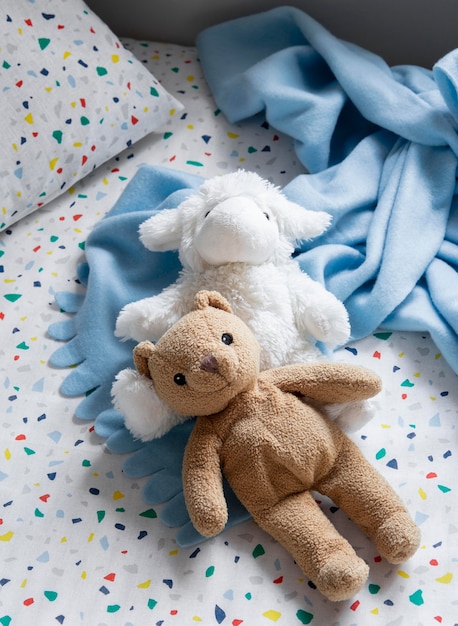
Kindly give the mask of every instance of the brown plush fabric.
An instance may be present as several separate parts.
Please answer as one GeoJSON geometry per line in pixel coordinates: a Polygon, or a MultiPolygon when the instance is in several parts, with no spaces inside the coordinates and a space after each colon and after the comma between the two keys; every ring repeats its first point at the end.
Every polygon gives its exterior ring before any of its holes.
{"type": "Polygon", "coordinates": [[[180,320],[156,345],[141,343],[136,349],[136,366],[148,372],[158,395],[183,414],[199,416],[186,448],[183,469],[184,494],[192,522],[202,535],[211,536],[222,531],[227,521],[227,509],[222,486],[223,473],[239,498],[259,525],[285,546],[305,573],[330,600],[343,600],[355,595],[368,576],[368,567],[322,512],[310,492],[315,490],[332,498],[374,542],[381,555],[395,564],[410,557],[418,549],[420,534],[400,499],[387,482],[363,456],[356,445],[332,422],[303,398],[325,402],[344,402],[367,399],[378,393],[381,387],[379,378],[367,369],[339,363],[320,363],[288,366],[258,374],[259,352],[256,341],[243,322],[230,313],[230,307],[220,295],[212,292],[200,292],[196,299],[197,309],[180,320]],[[185,377],[185,383],[176,381],[176,374],[185,377]]]}

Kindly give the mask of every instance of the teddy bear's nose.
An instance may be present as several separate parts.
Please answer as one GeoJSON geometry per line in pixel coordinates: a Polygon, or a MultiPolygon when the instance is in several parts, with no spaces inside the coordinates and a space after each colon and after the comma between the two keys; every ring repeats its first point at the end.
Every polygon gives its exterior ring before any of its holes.
{"type": "Polygon", "coordinates": [[[218,362],[216,358],[213,354],[209,354],[203,358],[200,365],[200,369],[206,372],[211,373],[217,373],[219,369],[218,362]]]}

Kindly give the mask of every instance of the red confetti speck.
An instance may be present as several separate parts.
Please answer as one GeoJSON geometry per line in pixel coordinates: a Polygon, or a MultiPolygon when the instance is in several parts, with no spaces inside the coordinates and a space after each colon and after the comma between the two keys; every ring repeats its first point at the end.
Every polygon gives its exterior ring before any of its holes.
{"type": "Polygon", "coordinates": [[[132,114],[131,119],[131,121],[133,125],[136,125],[137,124],[139,120],[134,116],[132,114]]]}
{"type": "Polygon", "coordinates": [[[110,582],[114,582],[115,578],[116,578],[116,574],[114,573],[110,573],[105,576],[104,579],[110,581],[110,582]]]}
{"type": "Polygon", "coordinates": [[[232,622],[232,626],[241,626],[239,625],[243,623],[243,620],[235,619],[232,622]]]}
{"type": "Polygon", "coordinates": [[[62,29],[66,27],[65,26],[61,24],[60,23],[57,27],[58,29],[62,29]]]}
{"type": "Polygon", "coordinates": [[[403,393],[401,396],[402,399],[404,400],[408,397],[407,394],[403,393]]]}
{"type": "Polygon", "coordinates": [[[373,357],[379,359],[381,358],[381,353],[379,351],[375,351],[373,354],[373,357]]]}
{"type": "Polygon", "coordinates": [[[80,102],[82,107],[85,108],[86,106],[86,102],[85,98],[80,98],[80,102]]]}
{"type": "Polygon", "coordinates": [[[434,619],[435,620],[440,623],[442,623],[442,617],[440,616],[435,616],[434,619]]]}
{"type": "Polygon", "coordinates": [[[41,496],[40,495],[39,499],[44,502],[46,503],[50,497],[50,494],[45,494],[41,496]]]}
{"type": "Polygon", "coordinates": [[[130,80],[127,84],[127,88],[130,90],[131,89],[131,85],[130,80]]]}
{"type": "Polygon", "coordinates": [[[277,579],[273,580],[273,583],[276,584],[281,584],[283,581],[283,576],[278,577],[277,579]]]}
{"type": "Polygon", "coordinates": [[[23,604],[26,606],[29,606],[33,604],[34,602],[34,598],[29,598],[25,600],[24,600],[23,604]]]}
{"type": "Polygon", "coordinates": [[[23,434],[20,434],[16,436],[15,440],[20,441],[27,439],[25,438],[27,437],[23,434]]]}
{"type": "Polygon", "coordinates": [[[96,146],[94,145],[91,146],[91,150],[93,153],[96,149],[96,146]]]}
{"type": "Polygon", "coordinates": [[[378,555],[374,557],[374,561],[378,563],[381,562],[382,559],[381,556],[378,555]]]}
{"type": "Polygon", "coordinates": [[[427,479],[436,478],[437,478],[437,474],[434,472],[429,472],[426,476],[427,479]]]}
{"type": "Polygon", "coordinates": [[[273,141],[277,141],[279,140],[279,136],[275,134],[273,137],[273,141]]]}
{"type": "Polygon", "coordinates": [[[86,155],[83,155],[82,158],[82,165],[83,165],[87,162],[88,158],[86,155]]]}
{"type": "Polygon", "coordinates": [[[431,559],[429,563],[430,563],[431,566],[438,566],[438,561],[435,559],[431,559]]]}
{"type": "Polygon", "coordinates": [[[38,252],[36,251],[40,250],[41,246],[40,245],[36,246],[34,249],[33,247],[33,252],[38,252]]]}
{"type": "Polygon", "coordinates": [[[24,20],[27,25],[29,26],[33,26],[32,20],[29,18],[28,18],[24,20]]]}
{"type": "Polygon", "coordinates": [[[17,87],[20,88],[22,86],[23,82],[22,80],[19,80],[16,84],[17,87]]]}
{"type": "Polygon", "coordinates": [[[20,357],[17,355],[15,355],[13,359],[14,361],[18,361],[20,357]]]}
{"type": "Polygon", "coordinates": [[[59,174],[61,174],[63,172],[63,168],[59,167],[61,168],[59,168],[55,171],[59,174]]]}
{"type": "Polygon", "coordinates": [[[171,610],[170,613],[172,615],[176,615],[178,614],[178,610],[171,610]]]}
{"type": "Polygon", "coordinates": [[[95,34],[95,31],[93,27],[91,27],[90,30],[91,33],[95,34]]]}
{"type": "Polygon", "coordinates": [[[358,608],[360,604],[360,602],[361,601],[357,600],[350,606],[350,608],[352,611],[356,611],[358,608]]]}
{"type": "Polygon", "coordinates": [[[0,319],[3,320],[5,316],[6,315],[2,312],[0,312],[0,319]]]}
{"type": "Polygon", "coordinates": [[[82,214],[75,214],[74,216],[73,214],[73,219],[74,221],[78,221],[82,216],[82,214]]]}
{"type": "Polygon", "coordinates": [[[39,133],[37,131],[33,131],[32,134],[32,135],[35,139],[37,137],[39,133]]]}
{"type": "Polygon", "coordinates": [[[120,171],[119,168],[114,168],[110,171],[113,173],[119,172],[120,171]]]}

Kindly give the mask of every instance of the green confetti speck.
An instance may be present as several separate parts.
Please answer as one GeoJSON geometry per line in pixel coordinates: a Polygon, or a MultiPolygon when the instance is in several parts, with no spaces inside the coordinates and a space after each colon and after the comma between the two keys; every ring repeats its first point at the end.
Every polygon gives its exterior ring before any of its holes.
{"type": "Polygon", "coordinates": [[[381,332],[379,333],[374,333],[374,337],[378,338],[376,339],[386,340],[390,338],[392,334],[392,332],[381,332]]]}
{"type": "Polygon", "coordinates": [[[101,510],[97,511],[97,518],[99,523],[101,523],[105,517],[106,513],[104,510],[101,510]]]}
{"type": "Polygon", "coordinates": [[[409,601],[410,599],[411,603],[416,605],[417,606],[424,604],[424,601],[422,595],[422,590],[420,589],[415,592],[409,596],[409,601]]]}
{"type": "Polygon", "coordinates": [[[443,485],[438,485],[439,490],[440,490],[444,493],[450,492],[451,490],[452,489],[443,485]]]}
{"type": "Polygon", "coordinates": [[[209,566],[211,567],[208,567],[205,573],[205,576],[208,578],[212,576],[214,574],[215,568],[214,566],[209,566]]]}
{"type": "Polygon", "coordinates": [[[25,452],[28,456],[33,455],[36,453],[35,451],[27,447],[24,447],[24,450],[25,452]]]}
{"type": "Polygon", "coordinates": [[[172,136],[174,134],[171,132],[165,132],[163,136],[163,139],[166,140],[172,136]]]}
{"type": "Polygon", "coordinates": [[[44,517],[44,514],[37,508],[36,508],[34,513],[35,515],[35,517],[42,518],[44,517]]]}
{"type": "Polygon", "coordinates": [[[18,350],[19,349],[24,350],[28,350],[30,349],[28,345],[24,341],[22,342],[16,346],[18,350]]]}
{"type": "Polygon", "coordinates": [[[257,152],[257,149],[251,146],[248,149],[248,153],[251,154],[257,152]]]}
{"type": "Polygon", "coordinates": [[[154,96],[155,97],[159,97],[159,93],[156,88],[152,87],[150,89],[150,95],[154,96]]]}
{"type": "Polygon", "coordinates": [[[405,387],[406,387],[410,388],[414,386],[414,385],[415,384],[408,380],[410,379],[405,379],[401,384],[400,386],[405,387]]]}
{"type": "Polygon", "coordinates": [[[54,130],[52,134],[53,138],[56,140],[59,145],[60,143],[61,145],[62,141],[63,134],[61,130],[54,130]]]}
{"type": "Polygon", "coordinates": [[[386,450],[385,448],[381,448],[375,455],[377,460],[379,460],[385,456],[386,454],[386,450]]]}
{"type": "Polygon", "coordinates": [[[110,613],[114,613],[120,610],[120,605],[116,604],[112,605],[108,605],[107,608],[107,612],[110,613]]]}
{"type": "Polygon", "coordinates": [[[96,70],[98,75],[101,76],[107,75],[108,71],[105,67],[99,66],[97,66],[96,70]]]}
{"type": "Polygon", "coordinates": [[[249,592],[248,591],[245,595],[245,597],[247,600],[251,600],[252,598],[252,594],[249,592]]]}
{"type": "Polygon", "coordinates": [[[257,544],[252,553],[253,558],[257,558],[265,554],[265,551],[262,545],[261,544],[257,544]]]}
{"type": "Polygon", "coordinates": [[[380,585],[374,584],[369,584],[369,586],[368,588],[370,593],[374,595],[378,593],[380,590],[380,585]]]}
{"type": "Polygon", "coordinates": [[[91,461],[86,459],[82,461],[82,466],[85,467],[91,467],[91,461]]]}
{"type": "Polygon", "coordinates": [[[53,243],[59,240],[59,237],[54,235],[53,234],[50,238],[50,241],[53,243]]]}
{"type": "Polygon", "coordinates": [[[150,610],[154,609],[157,604],[157,601],[151,598],[150,598],[147,605],[150,610]]]}
{"type": "Polygon", "coordinates": [[[5,294],[4,297],[7,300],[11,302],[15,302],[21,298],[22,296],[22,294],[5,294]]]}
{"type": "Polygon", "coordinates": [[[80,249],[84,251],[85,249],[85,242],[82,242],[78,244],[78,246],[80,249]]]}
{"type": "Polygon", "coordinates": [[[157,518],[157,514],[155,510],[152,508],[150,508],[140,513],[139,515],[143,517],[152,519],[157,518]]]}
{"type": "Polygon", "coordinates": [[[301,609],[299,609],[296,614],[297,619],[303,624],[310,624],[313,618],[313,614],[307,612],[301,609]]]}
{"type": "Polygon", "coordinates": [[[47,590],[45,591],[44,592],[44,596],[51,602],[55,601],[57,599],[58,595],[58,593],[54,591],[47,590]]]}
{"type": "Polygon", "coordinates": [[[39,45],[41,50],[44,50],[49,44],[51,40],[48,38],[40,38],[38,39],[39,45]]]}
{"type": "Polygon", "coordinates": [[[185,162],[187,163],[186,164],[195,166],[200,167],[204,165],[201,162],[189,160],[185,162]]]}
{"type": "Polygon", "coordinates": [[[80,121],[81,125],[86,126],[84,125],[88,125],[90,122],[90,121],[86,116],[81,116],[80,121]]]}

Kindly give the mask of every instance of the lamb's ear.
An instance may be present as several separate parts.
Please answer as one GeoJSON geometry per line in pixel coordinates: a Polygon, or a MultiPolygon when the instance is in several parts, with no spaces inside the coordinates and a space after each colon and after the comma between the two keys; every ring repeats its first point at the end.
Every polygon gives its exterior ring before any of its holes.
{"type": "Polygon", "coordinates": [[[140,240],[146,248],[152,251],[162,252],[178,249],[181,241],[182,229],[179,217],[178,208],[164,209],[153,215],[139,226],[139,230],[140,240]]]}
{"type": "Polygon", "coordinates": [[[133,355],[135,366],[139,374],[143,375],[151,379],[151,375],[148,366],[148,360],[151,355],[155,352],[156,348],[151,342],[147,341],[142,341],[134,347],[133,355]]]}
{"type": "Polygon", "coordinates": [[[328,228],[331,222],[331,215],[325,212],[309,210],[283,197],[280,202],[276,202],[275,209],[279,219],[280,228],[283,234],[288,238],[297,240],[304,239],[310,239],[320,235],[328,228]]]}
{"type": "Polygon", "coordinates": [[[227,312],[232,314],[232,309],[229,303],[219,292],[215,291],[208,291],[202,290],[197,293],[194,300],[194,308],[197,310],[202,310],[210,306],[227,312]]]}

